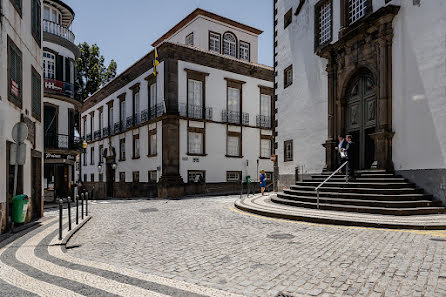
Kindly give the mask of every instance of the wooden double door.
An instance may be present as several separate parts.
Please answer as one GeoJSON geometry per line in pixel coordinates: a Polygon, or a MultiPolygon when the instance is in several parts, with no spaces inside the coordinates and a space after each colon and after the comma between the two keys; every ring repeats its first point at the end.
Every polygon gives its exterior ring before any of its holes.
{"type": "Polygon", "coordinates": [[[373,165],[375,154],[375,143],[371,136],[376,132],[377,116],[377,106],[375,82],[371,73],[364,71],[351,80],[345,99],[345,131],[347,135],[350,134],[355,144],[354,159],[354,165],[355,169],[368,169],[373,165]]]}

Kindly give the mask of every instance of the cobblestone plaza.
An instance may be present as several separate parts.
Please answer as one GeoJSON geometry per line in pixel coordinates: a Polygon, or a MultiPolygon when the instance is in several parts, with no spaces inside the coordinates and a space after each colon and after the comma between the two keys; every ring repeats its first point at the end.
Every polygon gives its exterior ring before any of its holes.
{"type": "Polygon", "coordinates": [[[57,231],[56,220],[50,218],[40,227],[0,250],[1,286],[14,296],[53,296],[57,290],[63,290],[65,296],[236,296],[276,296],[281,293],[296,296],[446,296],[446,231],[407,231],[321,225],[272,219],[247,214],[234,209],[233,204],[237,196],[177,200],[94,201],[90,207],[92,219],[72,237],[64,253],[59,247],[50,244],[57,231]]]}

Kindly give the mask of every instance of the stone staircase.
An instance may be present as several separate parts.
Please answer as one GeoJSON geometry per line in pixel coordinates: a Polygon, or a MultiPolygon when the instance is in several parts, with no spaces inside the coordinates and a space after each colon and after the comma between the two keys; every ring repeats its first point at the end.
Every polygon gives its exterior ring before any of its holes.
{"type": "MultiPolygon", "coordinates": [[[[423,189],[418,189],[415,184],[411,183],[402,177],[382,170],[365,170],[363,171],[358,171],[356,179],[347,183],[344,175],[338,174],[334,176],[320,188],[320,209],[352,212],[402,216],[417,215],[439,214],[446,213],[446,210],[440,201],[433,200],[433,197],[424,193],[423,189]]],[[[271,197],[271,201],[274,203],[307,208],[317,208],[317,193],[315,189],[318,185],[326,179],[330,174],[326,174],[314,175],[309,179],[299,182],[275,196],[271,197]]]]}

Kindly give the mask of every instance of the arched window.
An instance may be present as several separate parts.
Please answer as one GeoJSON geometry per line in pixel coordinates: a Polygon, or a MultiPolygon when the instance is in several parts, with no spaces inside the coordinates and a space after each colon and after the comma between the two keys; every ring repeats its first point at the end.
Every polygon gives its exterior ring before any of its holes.
{"type": "Polygon", "coordinates": [[[236,57],[236,39],[233,33],[225,33],[223,39],[223,53],[226,55],[233,56],[231,57],[236,57]]]}

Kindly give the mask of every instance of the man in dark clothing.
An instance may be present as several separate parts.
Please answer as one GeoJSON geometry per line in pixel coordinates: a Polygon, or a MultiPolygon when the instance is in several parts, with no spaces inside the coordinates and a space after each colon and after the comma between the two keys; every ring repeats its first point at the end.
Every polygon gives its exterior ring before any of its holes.
{"type": "Polygon", "coordinates": [[[346,139],[347,143],[346,147],[343,151],[345,152],[347,159],[348,163],[347,164],[347,168],[348,180],[353,180],[354,178],[354,142],[353,144],[351,135],[347,135],[346,139]]]}
{"type": "MultiPolygon", "coordinates": [[[[345,139],[343,135],[339,135],[338,138],[338,144],[335,148],[335,149],[337,152],[338,167],[342,165],[346,160],[343,150],[344,149],[345,149],[347,145],[347,141],[345,139]]],[[[345,168],[344,168],[340,170],[340,174],[341,173],[345,171],[345,168]]]]}

